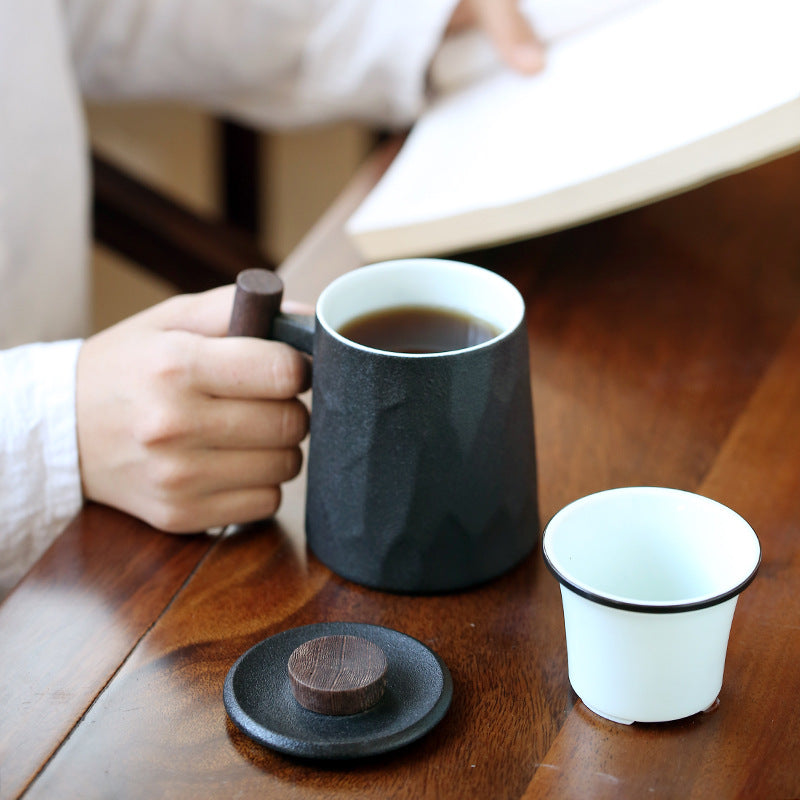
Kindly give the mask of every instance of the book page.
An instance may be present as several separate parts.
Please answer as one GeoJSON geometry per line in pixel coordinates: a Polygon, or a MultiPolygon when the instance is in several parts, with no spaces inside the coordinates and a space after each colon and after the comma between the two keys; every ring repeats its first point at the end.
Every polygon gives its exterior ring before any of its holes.
{"type": "MultiPolygon", "coordinates": [[[[428,79],[436,94],[449,93],[487,76],[506,69],[484,31],[472,29],[446,37],[430,67],[428,79]]],[[[634,5],[640,5],[651,0],[520,0],[519,7],[534,29],[539,39],[546,45],[551,45],[582,29],[587,29],[609,19],[634,5]]]]}
{"type": "MultiPolygon", "coordinates": [[[[800,98],[800,47],[796,44],[800,23],[800,3],[790,0],[650,0],[588,27],[584,27],[551,44],[544,72],[524,78],[504,69],[437,100],[416,124],[396,161],[347,226],[356,237],[371,230],[402,227],[507,206],[573,189],[576,193],[599,177],[622,173],[632,165],[647,163],[657,171],[659,157],[726,131],[800,98]]],[[[775,139],[800,141],[800,113],[785,115],[775,139]]],[[[465,227],[464,244],[476,244],[475,236],[465,227]]],[[[646,185],[636,188],[643,199],[649,194],[646,185]]],[[[536,220],[531,220],[527,232],[536,232],[536,220]]],[[[636,174],[635,180],[647,182],[647,174],[636,174]]],[[[663,192],[664,179],[653,183],[663,192]]]]}

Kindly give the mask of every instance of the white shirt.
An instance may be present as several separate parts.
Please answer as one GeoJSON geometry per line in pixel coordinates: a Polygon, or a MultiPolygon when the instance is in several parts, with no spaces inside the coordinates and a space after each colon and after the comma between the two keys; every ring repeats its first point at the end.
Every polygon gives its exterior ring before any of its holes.
{"type": "Polygon", "coordinates": [[[0,4],[0,348],[11,348],[0,352],[0,599],[79,509],[82,501],[75,424],[75,368],[88,314],[89,185],[86,130],[80,99],[170,98],[191,101],[261,126],[286,126],[347,117],[392,124],[410,123],[424,104],[426,71],[457,0],[3,0],[0,4]]]}

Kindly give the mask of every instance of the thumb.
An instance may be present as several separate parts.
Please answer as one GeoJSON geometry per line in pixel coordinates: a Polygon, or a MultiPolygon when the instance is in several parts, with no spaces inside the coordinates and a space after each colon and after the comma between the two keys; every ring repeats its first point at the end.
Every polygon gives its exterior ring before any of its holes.
{"type": "Polygon", "coordinates": [[[520,9],[517,0],[486,0],[476,4],[476,14],[480,20],[481,25],[502,59],[513,69],[526,74],[532,74],[542,69],[545,62],[545,47],[520,9]]]}
{"type": "Polygon", "coordinates": [[[179,295],[168,299],[141,313],[142,321],[161,330],[181,330],[211,337],[220,337],[226,335],[228,329],[236,286],[228,285],[200,293],[179,295]]]}
{"type": "MultiPolygon", "coordinates": [[[[227,334],[234,301],[235,285],[228,285],[200,293],[175,296],[143,312],[144,321],[162,330],[181,330],[209,337],[222,337],[227,334]]],[[[289,301],[283,301],[282,310],[289,313],[313,315],[314,307],[307,304],[289,301]]]]}

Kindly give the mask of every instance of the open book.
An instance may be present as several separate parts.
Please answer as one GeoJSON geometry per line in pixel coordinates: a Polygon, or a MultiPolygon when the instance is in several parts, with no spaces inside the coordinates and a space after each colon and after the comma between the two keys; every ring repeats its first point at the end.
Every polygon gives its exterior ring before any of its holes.
{"type": "Polygon", "coordinates": [[[475,40],[452,43],[463,51],[444,52],[433,76],[450,85],[421,116],[387,173],[349,220],[346,228],[363,255],[370,260],[452,252],[537,235],[615,213],[686,189],[800,147],[800,0],[533,0],[528,5],[530,17],[548,44],[547,66],[539,76],[521,77],[498,65],[475,40]]]}

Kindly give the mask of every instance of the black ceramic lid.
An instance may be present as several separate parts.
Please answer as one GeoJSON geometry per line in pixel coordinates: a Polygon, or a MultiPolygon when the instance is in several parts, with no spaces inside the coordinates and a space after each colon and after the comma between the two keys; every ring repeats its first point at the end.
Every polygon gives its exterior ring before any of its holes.
{"type": "Polygon", "coordinates": [[[328,622],[294,628],[267,638],[244,653],[233,666],[226,677],[223,696],[226,709],[232,721],[245,734],[258,743],[287,754],[312,758],[343,759],[374,755],[399,748],[423,736],[441,720],[449,707],[452,695],[452,680],[448,669],[438,656],[418,640],[388,628],[360,623],[328,622]],[[292,693],[287,665],[292,652],[304,642],[331,634],[357,636],[372,642],[382,649],[388,660],[385,692],[377,704],[360,713],[344,716],[330,716],[310,711],[299,704],[292,693]]]}

